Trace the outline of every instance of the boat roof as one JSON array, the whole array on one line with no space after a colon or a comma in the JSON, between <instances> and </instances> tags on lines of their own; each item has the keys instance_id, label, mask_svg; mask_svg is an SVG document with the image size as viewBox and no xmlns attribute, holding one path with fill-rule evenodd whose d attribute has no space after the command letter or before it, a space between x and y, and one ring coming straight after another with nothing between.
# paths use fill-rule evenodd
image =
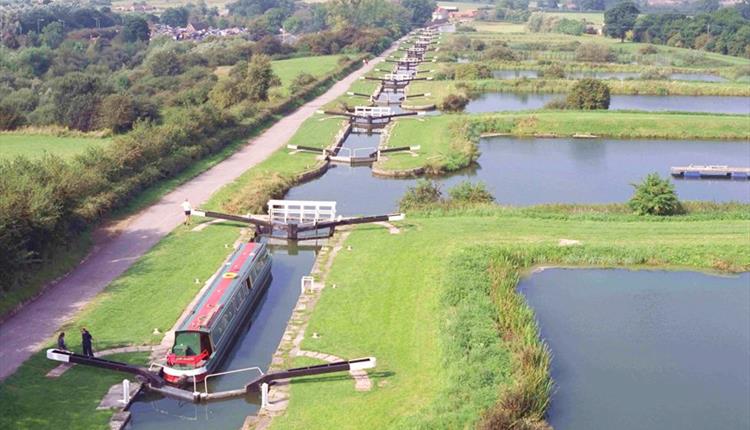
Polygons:
<instances>
[{"instance_id":1,"label":"boat roof","mask_svg":"<svg viewBox=\"0 0 750 430\"><path fill-rule=\"evenodd\" d=\"M262 249L263 244L250 242L242 244L222 267L217 272L213 281L193 309L191 313L180 326L177 331L205 331L210 323L212 318L222 307L235 290L236 285L243 279L242 273L246 272L251 265L257 255Z\"/></svg>"}]
</instances>

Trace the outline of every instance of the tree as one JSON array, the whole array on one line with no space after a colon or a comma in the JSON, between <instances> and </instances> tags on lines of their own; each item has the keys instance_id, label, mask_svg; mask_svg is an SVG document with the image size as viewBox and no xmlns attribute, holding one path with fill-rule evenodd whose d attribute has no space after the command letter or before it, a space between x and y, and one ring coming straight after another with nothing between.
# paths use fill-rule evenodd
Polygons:
<instances>
[{"instance_id":1,"label":"tree","mask_svg":"<svg viewBox=\"0 0 750 430\"><path fill-rule=\"evenodd\" d=\"M605 5L604 0L575 0L574 2L579 10L605 10Z\"/></svg>"},{"instance_id":2,"label":"tree","mask_svg":"<svg viewBox=\"0 0 750 430\"><path fill-rule=\"evenodd\" d=\"M190 13L188 9L184 7L180 7L176 8L169 8L164 11L160 17L160 23L173 27L183 27L187 26L189 15Z\"/></svg>"},{"instance_id":3,"label":"tree","mask_svg":"<svg viewBox=\"0 0 750 430\"><path fill-rule=\"evenodd\" d=\"M146 20L139 16L131 15L125 16L123 27L121 31L121 36L123 41L131 43L141 41L148 41L150 36L150 31Z\"/></svg>"},{"instance_id":4,"label":"tree","mask_svg":"<svg viewBox=\"0 0 750 430\"><path fill-rule=\"evenodd\" d=\"M63 24L57 21L46 25L42 31L41 40L44 44L53 49L57 49L63 41L65 37Z\"/></svg>"},{"instance_id":5,"label":"tree","mask_svg":"<svg viewBox=\"0 0 750 430\"><path fill-rule=\"evenodd\" d=\"M20 68L28 75L38 77L46 73L52 63L54 56L53 51L46 47L41 47L39 48L29 48L25 49L18 54L17 59Z\"/></svg>"},{"instance_id":6,"label":"tree","mask_svg":"<svg viewBox=\"0 0 750 430\"><path fill-rule=\"evenodd\" d=\"M99 126L111 130L115 133L120 133L125 132L131 129L136 121L140 119L145 119L154 120L158 118L158 109L154 104L144 100L140 100L128 94L113 94L103 99L99 111Z\"/></svg>"},{"instance_id":7,"label":"tree","mask_svg":"<svg viewBox=\"0 0 750 430\"><path fill-rule=\"evenodd\" d=\"M0 104L0 130L12 130L22 125L25 121L24 116L20 113L16 107L6 103L2 103L4 104Z\"/></svg>"},{"instance_id":8,"label":"tree","mask_svg":"<svg viewBox=\"0 0 750 430\"><path fill-rule=\"evenodd\" d=\"M264 55L255 55L252 58L247 70L247 74L245 78L244 86L246 90L247 97L253 101L264 101L268 100L268 93L271 87L280 85L280 81L273 71L270 59Z\"/></svg>"},{"instance_id":9,"label":"tree","mask_svg":"<svg viewBox=\"0 0 750 430\"><path fill-rule=\"evenodd\" d=\"M574 85L567 97L567 106L574 109L590 110L601 109L608 109L610 102L610 87L603 81L588 78L581 80Z\"/></svg>"},{"instance_id":10,"label":"tree","mask_svg":"<svg viewBox=\"0 0 750 430\"><path fill-rule=\"evenodd\" d=\"M58 124L87 132L96 126L97 113L103 87L100 77L79 72L73 72L49 82L51 97L53 117Z\"/></svg>"},{"instance_id":11,"label":"tree","mask_svg":"<svg viewBox=\"0 0 750 430\"><path fill-rule=\"evenodd\" d=\"M558 9L558 0L546 0L546 7L549 9Z\"/></svg>"},{"instance_id":12,"label":"tree","mask_svg":"<svg viewBox=\"0 0 750 430\"><path fill-rule=\"evenodd\" d=\"M717 11L721 5L719 0L701 0L696 3L696 7L698 11L709 13Z\"/></svg>"},{"instance_id":13,"label":"tree","mask_svg":"<svg viewBox=\"0 0 750 430\"><path fill-rule=\"evenodd\" d=\"M628 204L633 211L639 215L659 215L661 216L677 214L682 212L682 206L674 189L674 185L667 179L663 179L656 173L651 173L645 178L641 184L630 184L635 188L635 192Z\"/></svg>"},{"instance_id":14,"label":"tree","mask_svg":"<svg viewBox=\"0 0 750 430\"><path fill-rule=\"evenodd\" d=\"M401 0L401 5L408 10L411 11L411 23L416 26L421 26L430 20L433 12L436 7L436 2L433 0Z\"/></svg>"},{"instance_id":15,"label":"tree","mask_svg":"<svg viewBox=\"0 0 750 430\"><path fill-rule=\"evenodd\" d=\"M620 38L623 43L626 33L634 28L637 19L640 12L636 5L632 1L626 0L619 3L604 12L604 18L605 24L604 31L608 36Z\"/></svg>"}]
</instances>

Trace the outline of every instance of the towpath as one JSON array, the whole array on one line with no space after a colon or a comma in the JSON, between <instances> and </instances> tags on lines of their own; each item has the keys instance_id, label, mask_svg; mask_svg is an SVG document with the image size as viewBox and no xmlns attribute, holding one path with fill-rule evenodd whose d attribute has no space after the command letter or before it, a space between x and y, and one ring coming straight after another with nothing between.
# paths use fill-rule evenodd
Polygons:
<instances>
[{"instance_id":1,"label":"towpath","mask_svg":"<svg viewBox=\"0 0 750 430\"><path fill-rule=\"evenodd\" d=\"M56 285L0 325L0 381L10 375L35 352L42 348L59 327L70 319L98 293L133 264L140 257L183 221L180 203L187 197L195 207L201 205L219 188L235 179L248 169L258 164L287 143L303 122L323 106L346 92L352 83L371 70L395 49L391 47L377 58L333 85L328 91L279 121L226 160L167 194L156 203L134 215L118 225L119 233L113 237L106 234L94 235L100 238L87 259Z\"/></svg>"}]
</instances>

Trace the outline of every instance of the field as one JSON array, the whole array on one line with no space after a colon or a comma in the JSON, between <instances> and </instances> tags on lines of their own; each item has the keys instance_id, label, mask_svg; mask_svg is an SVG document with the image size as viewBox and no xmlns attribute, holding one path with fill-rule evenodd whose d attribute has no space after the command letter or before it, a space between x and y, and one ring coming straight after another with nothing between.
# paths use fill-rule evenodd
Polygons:
<instances>
[{"instance_id":1,"label":"field","mask_svg":"<svg viewBox=\"0 0 750 430\"><path fill-rule=\"evenodd\" d=\"M470 26L474 28L479 32L496 33L508 34L513 33L524 33L526 30L525 24L520 24L505 22L495 22L475 21L468 24Z\"/></svg>"},{"instance_id":2,"label":"field","mask_svg":"<svg viewBox=\"0 0 750 430\"><path fill-rule=\"evenodd\" d=\"M192 0L142 0L137 3L145 2L149 6L156 8L156 12L161 12L166 9L183 6L191 3L195 4L196 2ZM118 11L129 11L132 6L136 2L132 0L112 0L111 5L111 9ZM217 7L220 12L224 10L227 4L233 2L233 0L204 0L209 7Z\"/></svg>"},{"instance_id":3,"label":"field","mask_svg":"<svg viewBox=\"0 0 750 430\"><path fill-rule=\"evenodd\" d=\"M598 25L602 25L604 22L604 18L603 13L591 12L545 12L546 15L555 16L569 19L578 20L585 20L588 22Z\"/></svg>"},{"instance_id":4,"label":"field","mask_svg":"<svg viewBox=\"0 0 750 430\"><path fill-rule=\"evenodd\" d=\"M85 152L89 148L102 146L109 143L110 139L89 138L79 137L60 137L48 135L26 134L0 133L0 159L11 159L20 156L31 158L38 158L48 154L55 155L65 158L71 158L78 154Z\"/></svg>"}]
</instances>

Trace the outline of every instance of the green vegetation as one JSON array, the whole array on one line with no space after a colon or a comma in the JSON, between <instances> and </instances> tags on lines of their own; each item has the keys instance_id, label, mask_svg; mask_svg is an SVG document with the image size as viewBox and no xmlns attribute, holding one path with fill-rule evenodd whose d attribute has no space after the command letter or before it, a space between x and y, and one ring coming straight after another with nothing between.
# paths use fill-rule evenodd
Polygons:
<instances>
[{"instance_id":1,"label":"green vegetation","mask_svg":"<svg viewBox=\"0 0 750 430\"><path fill-rule=\"evenodd\" d=\"M582 79L575 84L567 96L567 107L571 109L587 110L608 109L610 104L610 87L606 82L594 79Z\"/></svg>"},{"instance_id":2,"label":"green vegetation","mask_svg":"<svg viewBox=\"0 0 750 430\"><path fill-rule=\"evenodd\" d=\"M323 55L325 56L303 57L272 61L273 72L281 80L281 88L288 93L290 86L295 78L302 72L309 74L317 78L328 74L335 71L341 64L341 60L346 58L340 55Z\"/></svg>"},{"instance_id":3,"label":"green vegetation","mask_svg":"<svg viewBox=\"0 0 750 430\"><path fill-rule=\"evenodd\" d=\"M400 120L393 126L388 143L390 147L421 145L417 158L409 154L389 154L386 160L382 160L377 164L381 170L402 171L421 167L430 172L441 172L455 170L466 166L478 157L475 143L481 134L503 134L515 136L555 136L559 137L594 136L624 139L651 138L674 139L731 139L744 140L750 138L750 131L747 127L747 117L740 115L721 115L608 111L537 111L529 113L500 113L485 115L445 115L425 117L418 120Z\"/></svg>"},{"instance_id":4,"label":"green vegetation","mask_svg":"<svg viewBox=\"0 0 750 430\"><path fill-rule=\"evenodd\" d=\"M326 285L337 284L337 289L325 289L306 331L321 334L317 340L307 336L301 348L346 357L377 356L378 368L370 374L375 386L370 393L354 393L351 380L327 380L324 392L317 383L293 382L289 410L272 424L274 428L406 428L503 428L498 425L520 415L531 421L542 417L549 391L548 361L538 338L532 314L514 288L523 270L538 264L578 265L719 268L746 270L750 265L746 244L748 206L742 206L740 219L717 221L723 217L721 208L709 215L714 221L692 219L690 215L666 220L611 213L604 207L572 207L568 210L540 207L520 209L489 206L411 213L398 236L377 227L358 228L345 242L352 250L338 254ZM559 247L560 237L581 240L582 246Z\"/></svg>"},{"instance_id":5,"label":"green vegetation","mask_svg":"<svg viewBox=\"0 0 750 430\"><path fill-rule=\"evenodd\" d=\"M661 216L678 214L683 210L674 188L674 184L667 179L662 179L656 172L648 175L640 184L633 184L635 191L634 195L628 203L629 207L636 213L640 215L656 215Z\"/></svg>"},{"instance_id":6,"label":"green vegetation","mask_svg":"<svg viewBox=\"0 0 750 430\"><path fill-rule=\"evenodd\" d=\"M111 412L95 410L101 399L111 386L122 381L124 375L108 370L88 367L84 369L79 366L69 370L57 379L50 379L44 376L59 363L48 360L42 351L28 360L21 369L0 384L0 397L4 398L0 405L0 428L24 430L60 428L62 422L65 428L85 430L97 428L107 428ZM120 361L143 365L148 362L148 355L143 353L111 355L106 358ZM65 336L71 339L76 336L72 332Z\"/></svg>"},{"instance_id":7,"label":"green vegetation","mask_svg":"<svg viewBox=\"0 0 750 430\"><path fill-rule=\"evenodd\" d=\"M5 133L0 133L0 158L5 159L12 159L19 156L31 158L38 158L48 154L53 154L67 159L83 153L90 148L103 147L109 143L110 139L76 137L62 137L50 135Z\"/></svg>"}]
</instances>

